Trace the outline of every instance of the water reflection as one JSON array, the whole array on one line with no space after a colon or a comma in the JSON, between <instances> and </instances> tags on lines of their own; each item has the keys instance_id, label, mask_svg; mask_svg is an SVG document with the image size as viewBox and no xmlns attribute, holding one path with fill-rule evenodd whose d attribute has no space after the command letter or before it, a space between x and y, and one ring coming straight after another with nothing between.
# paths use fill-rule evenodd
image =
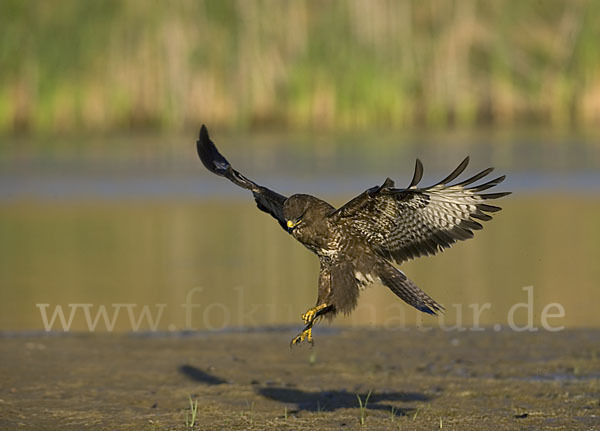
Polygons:
<instances>
[{"instance_id":1,"label":"water reflection","mask_svg":"<svg viewBox=\"0 0 600 431\"><path fill-rule=\"evenodd\" d=\"M157 330L178 330L186 327L216 329L226 326L300 324L299 315L315 302L318 259L282 231L270 217L256 210L250 199L153 201L128 201L4 202L0 208L0 328L7 330L43 329L40 304L50 304L45 308L49 320L56 305L62 305L67 321L71 310L67 304L75 304L71 330L88 330L89 321L99 317L96 330L107 330L102 316L96 316L99 306L105 306L109 318L115 317L113 330L128 331L137 323L141 331L152 328L140 315L145 304L155 321L161 311ZM506 324L510 306L529 300L523 286L533 286L532 320L539 327L545 305L556 302L564 307L566 316L549 321L555 326L600 326L598 313L600 268L597 264L600 253L599 197L542 194L510 197L503 201L504 210L470 241L459 244L441 255L410 262L401 268L422 288L447 308L444 325L474 325L473 304L491 304L479 317L480 325ZM359 309L349 316L336 319L336 325L383 325L393 329L412 328L415 324L438 325L436 318L420 315L401 302L385 288L377 285L362 293ZM517 324L526 324L528 316L524 307L515 312ZM343 203L344 198L332 199L335 204ZM58 317L53 329L60 329Z\"/></svg>"}]
</instances>

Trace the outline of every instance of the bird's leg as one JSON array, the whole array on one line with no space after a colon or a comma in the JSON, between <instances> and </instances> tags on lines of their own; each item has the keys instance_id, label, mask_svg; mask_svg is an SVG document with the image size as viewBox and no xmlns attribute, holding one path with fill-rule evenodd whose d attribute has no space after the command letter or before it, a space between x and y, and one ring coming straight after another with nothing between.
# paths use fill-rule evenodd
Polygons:
<instances>
[{"instance_id":1,"label":"bird's leg","mask_svg":"<svg viewBox=\"0 0 600 431\"><path fill-rule=\"evenodd\" d=\"M314 323L314 321L304 327L303 331L291 340L290 347L293 345L298 344L305 340L309 342L312 346L314 343L312 336L312 327Z\"/></svg>"},{"instance_id":2,"label":"bird's leg","mask_svg":"<svg viewBox=\"0 0 600 431\"><path fill-rule=\"evenodd\" d=\"M321 304L317 306L308 310L302 316L303 321L306 325L302 332L291 340L290 346L301 343L302 341L306 340L312 345L314 345L312 334L312 327L316 322L317 318L323 314L327 313L332 307L327 304Z\"/></svg>"},{"instance_id":3,"label":"bird's leg","mask_svg":"<svg viewBox=\"0 0 600 431\"><path fill-rule=\"evenodd\" d=\"M330 306L324 303L307 310L303 315L302 313L301 317L305 324L310 324L318 317L320 311Z\"/></svg>"}]
</instances>

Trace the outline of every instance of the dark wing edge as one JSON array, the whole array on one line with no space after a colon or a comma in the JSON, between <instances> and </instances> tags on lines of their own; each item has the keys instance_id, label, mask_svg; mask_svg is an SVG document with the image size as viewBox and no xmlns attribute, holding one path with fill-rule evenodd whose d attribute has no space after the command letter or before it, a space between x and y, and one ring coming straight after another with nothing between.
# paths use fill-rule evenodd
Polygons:
<instances>
[{"instance_id":1,"label":"dark wing edge","mask_svg":"<svg viewBox=\"0 0 600 431\"><path fill-rule=\"evenodd\" d=\"M209 136L206 126L202 125L199 133L199 137L197 143L197 152L204 166L211 172L217 175L225 177L238 186L248 190L252 191L258 208L274 217L277 220L284 230L288 231L283 213L283 204L287 198L284 196L265 187L259 185L248 179L234 169L225 157L219 152Z\"/></svg>"},{"instance_id":2,"label":"dark wing edge","mask_svg":"<svg viewBox=\"0 0 600 431\"><path fill-rule=\"evenodd\" d=\"M494 168L488 168L461 182L450 185L466 168L469 162L468 156L447 177L432 186L421 188L416 187L423 176L423 166L420 160L416 160L415 171L411 182L407 189L397 189L385 186L388 181L379 187L373 187L355 198L331 214L330 217L347 218L355 218L354 226L364 236L379 255L398 263L424 255L433 255L459 241L474 237L473 231L482 229L481 221L488 221L493 218L489 213L500 211L500 207L488 204L489 200L497 199L511 194L511 192L481 193L505 180L503 175L478 185L472 185L492 172Z\"/></svg>"}]
</instances>

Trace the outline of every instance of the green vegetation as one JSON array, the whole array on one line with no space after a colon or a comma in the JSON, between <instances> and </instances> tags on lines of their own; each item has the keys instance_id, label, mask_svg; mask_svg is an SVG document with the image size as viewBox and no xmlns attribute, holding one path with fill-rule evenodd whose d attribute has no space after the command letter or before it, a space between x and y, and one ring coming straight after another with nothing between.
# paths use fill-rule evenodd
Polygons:
<instances>
[{"instance_id":1,"label":"green vegetation","mask_svg":"<svg viewBox=\"0 0 600 431\"><path fill-rule=\"evenodd\" d=\"M398 411L396 407L395 406L391 406L391 417L390 415L391 422L394 422L396 418L396 415Z\"/></svg>"},{"instance_id":2,"label":"green vegetation","mask_svg":"<svg viewBox=\"0 0 600 431\"><path fill-rule=\"evenodd\" d=\"M360 423L363 428L366 424L367 411L366 411L369 399L371 395L372 391L371 389L366 396L364 402L364 404L361 398L357 393L358 404L359 402L360 416Z\"/></svg>"},{"instance_id":3,"label":"green vegetation","mask_svg":"<svg viewBox=\"0 0 600 431\"><path fill-rule=\"evenodd\" d=\"M415 412L412 419L414 421L416 420L421 409L422 408L418 407Z\"/></svg>"},{"instance_id":4,"label":"green vegetation","mask_svg":"<svg viewBox=\"0 0 600 431\"><path fill-rule=\"evenodd\" d=\"M198 404L198 400L193 401L190 395L188 395L190 406L189 412L186 412L186 428L193 428L196 423L197 418Z\"/></svg>"},{"instance_id":5,"label":"green vegetation","mask_svg":"<svg viewBox=\"0 0 600 431\"><path fill-rule=\"evenodd\" d=\"M246 419L250 425L254 425L254 408L255 402L249 403L246 399L246 404L248 408L248 410L247 414L244 412L242 412L242 417Z\"/></svg>"},{"instance_id":6,"label":"green vegetation","mask_svg":"<svg viewBox=\"0 0 600 431\"><path fill-rule=\"evenodd\" d=\"M357 129L375 127L466 127L481 124L513 125L524 123L588 126L600 120L600 2L590 0L502 1L350 1L346 2L206 1L153 2L108 0L83 2L78 0L34 1L6 0L0 3L0 133L98 131L135 128L178 129L204 122L231 128L279 127L329 129Z\"/></svg>"}]
</instances>

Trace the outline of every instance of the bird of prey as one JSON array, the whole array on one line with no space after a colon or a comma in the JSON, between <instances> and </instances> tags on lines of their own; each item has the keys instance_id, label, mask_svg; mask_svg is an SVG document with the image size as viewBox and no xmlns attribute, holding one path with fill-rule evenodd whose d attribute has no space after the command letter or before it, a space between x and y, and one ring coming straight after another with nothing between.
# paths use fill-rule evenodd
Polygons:
<instances>
[{"instance_id":1,"label":"bird of prey","mask_svg":"<svg viewBox=\"0 0 600 431\"><path fill-rule=\"evenodd\" d=\"M434 314L443 311L443 307L418 287L400 270L393 265L425 255L433 255L459 241L472 238L474 230L482 229L481 221L487 221L492 218L488 213L498 212L501 208L487 203L491 200L503 197L511 192L481 193L505 180L504 175L476 185L472 184L487 176L494 168L488 168L461 182L450 184L467 168L469 157L465 158L455 170L438 183L428 187L417 187L423 175L423 164L417 158L413 178L407 188L396 188L389 177L381 185L370 188L337 209L328 203L311 195L297 194L287 197L255 183L236 171L217 149L210 138L206 127L202 125L197 143L197 151L202 162L207 169L252 192L258 208L274 217L283 229L318 256L320 264L317 303L301 316L305 326L302 332L292 339L291 345L298 344L305 340L313 344L312 329L316 321L323 316L331 318L340 312L349 313L356 307L360 289L374 282L382 283L406 303L425 313Z\"/></svg>"}]
</instances>

